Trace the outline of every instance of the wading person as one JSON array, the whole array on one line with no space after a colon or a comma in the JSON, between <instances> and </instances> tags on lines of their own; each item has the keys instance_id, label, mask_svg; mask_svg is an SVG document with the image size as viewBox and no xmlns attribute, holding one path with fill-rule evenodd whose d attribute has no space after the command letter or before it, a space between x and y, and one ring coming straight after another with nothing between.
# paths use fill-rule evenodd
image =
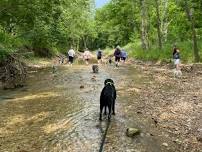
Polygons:
<instances>
[{"instance_id":1,"label":"wading person","mask_svg":"<svg viewBox=\"0 0 202 152\"><path fill-rule=\"evenodd\" d=\"M120 66L119 65L120 60L121 56L121 50L120 46L117 46L114 52L115 59L116 67Z\"/></svg>"},{"instance_id":2,"label":"wading person","mask_svg":"<svg viewBox=\"0 0 202 152\"><path fill-rule=\"evenodd\" d=\"M68 52L68 59L69 65L73 66L72 65L74 60L75 52L72 47L71 48Z\"/></svg>"},{"instance_id":3,"label":"wading person","mask_svg":"<svg viewBox=\"0 0 202 152\"><path fill-rule=\"evenodd\" d=\"M182 75L180 67L180 50L178 48L174 48L173 51L173 58L175 66L175 71L176 69L175 75L180 76Z\"/></svg>"},{"instance_id":4,"label":"wading person","mask_svg":"<svg viewBox=\"0 0 202 152\"><path fill-rule=\"evenodd\" d=\"M89 63L90 57L91 59L91 54L89 50L87 49L89 48L86 48L83 54L83 58L84 58L86 64L88 65Z\"/></svg>"},{"instance_id":5,"label":"wading person","mask_svg":"<svg viewBox=\"0 0 202 152\"><path fill-rule=\"evenodd\" d=\"M124 48L123 50L122 48L121 53L121 59L124 64L125 62L127 57L127 53Z\"/></svg>"},{"instance_id":6,"label":"wading person","mask_svg":"<svg viewBox=\"0 0 202 152\"><path fill-rule=\"evenodd\" d=\"M177 51L177 49L176 45L174 45L173 50L172 57L173 55L173 61L175 65L175 63L174 55Z\"/></svg>"},{"instance_id":7,"label":"wading person","mask_svg":"<svg viewBox=\"0 0 202 152\"><path fill-rule=\"evenodd\" d=\"M101 49L99 48L96 53L97 55L98 65L101 61L102 64L102 56L103 54Z\"/></svg>"}]
</instances>

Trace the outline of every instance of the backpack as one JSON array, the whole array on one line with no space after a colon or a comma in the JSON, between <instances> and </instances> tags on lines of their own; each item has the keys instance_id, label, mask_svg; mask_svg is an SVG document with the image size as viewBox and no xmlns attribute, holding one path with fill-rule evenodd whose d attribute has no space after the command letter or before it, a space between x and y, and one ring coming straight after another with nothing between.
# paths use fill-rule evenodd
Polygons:
<instances>
[{"instance_id":1,"label":"backpack","mask_svg":"<svg viewBox=\"0 0 202 152\"><path fill-rule=\"evenodd\" d=\"M116 57L121 57L121 50L117 49L116 50L114 54Z\"/></svg>"},{"instance_id":2,"label":"backpack","mask_svg":"<svg viewBox=\"0 0 202 152\"><path fill-rule=\"evenodd\" d=\"M102 56L102 52L100 51L99 50L97 56L100 57Z\"/></svg>"}]
</instances>

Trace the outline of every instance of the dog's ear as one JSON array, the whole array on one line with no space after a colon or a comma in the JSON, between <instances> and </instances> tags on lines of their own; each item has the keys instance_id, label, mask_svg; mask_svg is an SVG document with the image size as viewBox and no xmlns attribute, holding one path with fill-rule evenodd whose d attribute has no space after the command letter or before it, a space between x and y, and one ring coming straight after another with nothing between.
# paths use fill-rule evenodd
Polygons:
<instances>
[{"instance_id":1,"label":"dog's ear","mask_svg":"<svg viewBox=\"0 0 202 152\"><path fill-rule=\"evenodd\" d=\"M107 83L107 78L104 82L104 85L108 84Z\"/></svg>"}]
</instances>

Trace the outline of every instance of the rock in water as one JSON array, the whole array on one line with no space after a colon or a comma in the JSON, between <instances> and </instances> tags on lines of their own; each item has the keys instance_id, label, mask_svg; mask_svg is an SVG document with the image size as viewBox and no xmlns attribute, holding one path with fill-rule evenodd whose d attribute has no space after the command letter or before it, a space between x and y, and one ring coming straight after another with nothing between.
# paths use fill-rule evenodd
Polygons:
<instances>
[{"instance_id":1,"label":"rock in water","mask_svg":"<svg viewBox=\"0 0 202 152\"><path fill-rule=\"evenodd\" d=\"M161 144L166 147L168 147L168 144L166 143Z\"/></svg>"},{"instance_id":2,"label":"rock in water","mask_svg":"<svg viewBox=\"0 0 202 152\"><path fill-rule=\"evenodd\" d=\"M133 137L140 134L140 130L136 128L127 128L126 133L127 136L129 137Z\"/></svg>"},{"instance_id":3,"label":"rock in water","mask_svg":"<svg viewBox=\"0 0 202 152\"><path fill-rule=\"evenodd\" d=\"M80 89L83 89L84 87L84 85L82 85L81 84Z\"/></svg>"}]
</instances>

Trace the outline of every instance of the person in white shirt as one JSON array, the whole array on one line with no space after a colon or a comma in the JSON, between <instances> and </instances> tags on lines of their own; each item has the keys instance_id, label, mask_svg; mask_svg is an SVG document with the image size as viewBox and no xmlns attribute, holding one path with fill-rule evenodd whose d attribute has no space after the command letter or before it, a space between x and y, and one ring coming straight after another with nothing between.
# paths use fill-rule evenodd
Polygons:
<instances>
[{"instance_id":1,"label":"person in white shirt","mask_svg":"<svg viewBox=\"0 0 202 152\"><path fill-rule=\"evenodd\" d=\"M75 52L72 47L71 48L68 52L68 56L69 64L72 66L74 60Z\"/></svg>"}]
</instances>

